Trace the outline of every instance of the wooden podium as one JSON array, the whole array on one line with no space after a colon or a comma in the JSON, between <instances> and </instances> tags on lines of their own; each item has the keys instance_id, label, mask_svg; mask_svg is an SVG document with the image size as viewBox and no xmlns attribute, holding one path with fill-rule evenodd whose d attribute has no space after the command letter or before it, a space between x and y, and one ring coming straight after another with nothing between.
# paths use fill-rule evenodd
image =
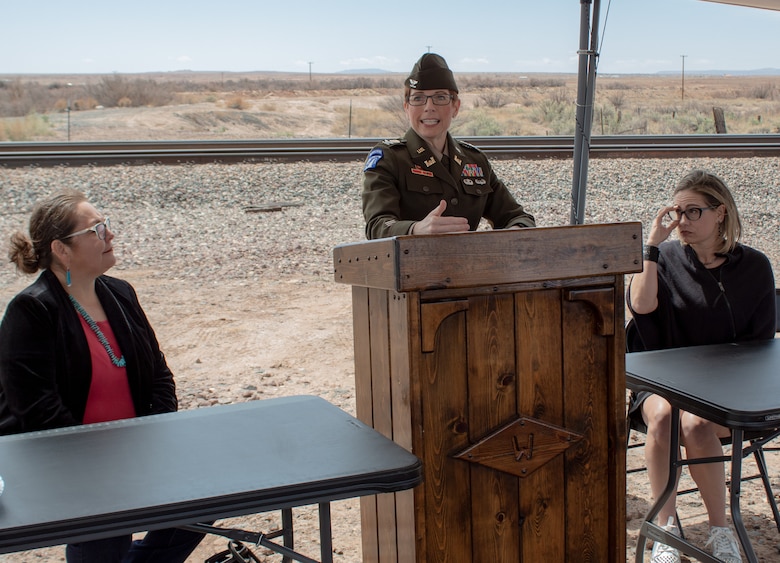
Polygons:
<instances>
[{"instance_id":1,"label":"wooden podium","mask_svg":"<svg viewBox=\"0 0 780 563\"><path fill-rule=\"evenodd\" d=\"M532 563L625 561L625 461L624 274L641 270L641 223L619 223L421 236L403 236L338 246L334 250L335 280L353 285L357 417L423 459L424 482L412 491L361 498L364 562Z\"/></svg>"}]
</instances>

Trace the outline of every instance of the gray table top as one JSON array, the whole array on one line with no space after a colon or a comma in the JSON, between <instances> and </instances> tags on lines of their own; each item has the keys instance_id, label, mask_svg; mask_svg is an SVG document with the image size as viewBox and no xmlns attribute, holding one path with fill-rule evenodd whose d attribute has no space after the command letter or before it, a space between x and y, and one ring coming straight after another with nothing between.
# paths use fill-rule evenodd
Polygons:
<instances>
[{"instance_id":1,"label":"gray table top","mask_svg":"<svg viewBox=\"0 0 780 563\"><path fill-rule=\"evenodd\" d=\"M741 343L700 346L626 354L626 379L628 387L635 390L647 390L662 396L681 409L698 415L727 427L748 430L762 430L780 426L780 339Z\"/></svg>"},{"instance_id":2,"label":"gray table top","mask_svg":"<svg viewBox=\"0 0 780 563\"><path fill-rule=\"evenodd\" d=\"M222 518L411 488L422 480L421 460L329 402L317 397L299 396L212 407L120 421L0 437L0 473L6 484L0 499L0 553Z\"/></svg>"}]
</instances>

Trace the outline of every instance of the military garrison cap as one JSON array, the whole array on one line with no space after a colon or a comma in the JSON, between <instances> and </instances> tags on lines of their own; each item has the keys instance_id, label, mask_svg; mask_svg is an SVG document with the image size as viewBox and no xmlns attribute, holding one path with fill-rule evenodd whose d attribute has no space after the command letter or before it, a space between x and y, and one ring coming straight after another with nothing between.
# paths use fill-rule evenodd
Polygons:
<instances>
[{"instance_id":1,"label":"military garrison cap","mask_svg":"<svg viewBox=\"0 0 780 563\"><path fill-rule=\"evenodd\" d=\"M415 64L410 75L405 81L405 85L413 89L422 90L445 89L459 92L452 72L448 67L444 58L439 55L432 53L425 53Z\"/></svg>"}]
</instances>

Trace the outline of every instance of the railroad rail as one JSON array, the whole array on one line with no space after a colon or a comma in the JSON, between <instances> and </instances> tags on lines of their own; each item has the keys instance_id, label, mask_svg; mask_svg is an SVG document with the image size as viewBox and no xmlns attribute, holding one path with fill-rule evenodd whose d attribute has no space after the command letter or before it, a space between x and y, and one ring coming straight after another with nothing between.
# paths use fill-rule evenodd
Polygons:
<instances>
[{"instance_id":1,"label":"railroad rail","mask_svg":"<svg viewBox=\"0 0 780 563\"><path fill-rule=\"evenodd\" d=\"M314 139L193 141L44 142L0 143L0 167L76 165L145 164L155 163L178 164L186 163L261 161L347 161L363 159L380 138L331 138ZM662 136L592 136L589 154L591 158L655 158L716 157L720 158L780 156L780 135L666 135ZM573 158L573 137L565 136L545 137L459 137L483 150L492 158L542 159L549 158Z\"/></svg>"}]
</instances>

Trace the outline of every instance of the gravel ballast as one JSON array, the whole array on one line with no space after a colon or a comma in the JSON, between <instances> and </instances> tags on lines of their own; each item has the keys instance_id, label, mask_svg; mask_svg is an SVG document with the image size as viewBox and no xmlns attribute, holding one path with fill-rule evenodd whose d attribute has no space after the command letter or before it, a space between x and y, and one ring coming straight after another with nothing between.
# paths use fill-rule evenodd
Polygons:
<instances>
[{"instance_id":1,"label":"gravel ballast","mask_svg":"<svg viewBox=\"0 0 780 563\"><path fill-rule=\"evenodd\" d=\"M140 165L8 169L0 170L0 190L3 202L0 218L0 235L4 250L12 230L26 228L33 203L62 187L80 188L97 207L110 216L117 236L117 270L142 268L167 278L222 276L250 279L260 274L331 277L333 247L339 244L364 240L360 195L361 162L335 163L261 163L238 164ZM687 171L698 166L719 174L731 187L743 218L744 242L768 254L776 270L780 265L780 158L751 158L747 159L590 159L585 223L641 221L646 229L658 208L667 201L676 181ZM572 160L496 160L495 169L527 210L535 215L538 226L556 226L569 224L572 183ZM0 275L0 288L17 278L12 266L4 262ZM267 206L278 211L256 209Z\"/></svg>"},{"instance_id":2,"label":"gravel ballast","mask_svg":"<svg viewBox=\"0 0 780 563\"><path fill-rule=\"evenodd\" d=\"M64 187L80 188L101 211L111 217L117 264L108 274L131 280L137 289L176 377L181 409L294 394L316 394L354 413L354 378L349 287L333 282L332 250L336 245L365 240L360 199L361 161L343 163L271 163L175 165L140 165L7 169L0 168L0 246L4 255L12 231L26 228L34 202ZM743 158L735 159L590 159L585 223L640 221L647 227L660 206L667 203L678 179L691 168L705 168L720 175L730 185L742 215L744 242L767 253L776 271L780 266L780 158ZM494 160L495 170L542 227L569 225L573 163L569 160ZM359 513L355 499L334 504L334 541L337 562L361 562ZM751 498L745 491L749 532L764 561L777 557L777 533L759 487ZM649 505L646 477L629 478L627 559L632 561L637 530ZM703 544L707 535L706 514L697 495L686 495L686 534ZM20 275L4 257L0 269L0 312L16 292L33 281L34 277ZM296 524L296 542L308 553L317 553L316 513L304 510ZM52 563L63 560L61 546L0 557L0 561ZM199 562L225 547L224 539L210 535L188 561ZM269 514L237 519L238 528L255 530L273 529ZM263 553L261 561L278 561L278 557Z\"/></svg>"}]
</instances>

